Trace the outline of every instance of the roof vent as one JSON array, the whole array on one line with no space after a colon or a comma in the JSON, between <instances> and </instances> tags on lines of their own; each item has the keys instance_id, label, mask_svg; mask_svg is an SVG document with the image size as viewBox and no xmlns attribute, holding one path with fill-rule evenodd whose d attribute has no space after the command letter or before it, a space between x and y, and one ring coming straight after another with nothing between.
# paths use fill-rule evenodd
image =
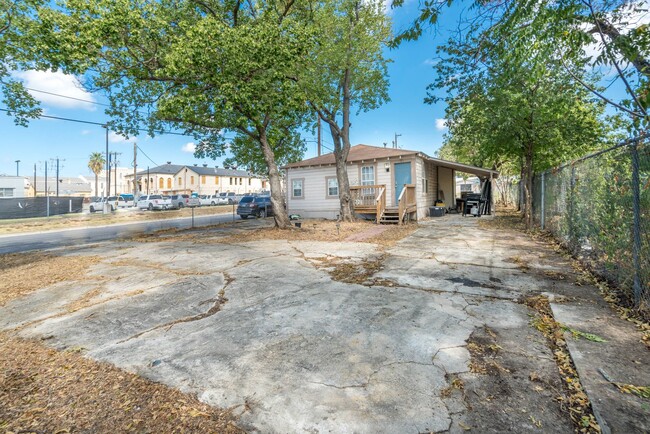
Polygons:
<instances>
[{"instance_id":1,"label":"roof vent","mask_svg":"<svg viewBox=\"0 0 650 434\"><path fill-rule=\"evenodd\" d=\"M165 162L169 165L171 164L171 161L169 161Z\"/></svg>"}]
</instances>

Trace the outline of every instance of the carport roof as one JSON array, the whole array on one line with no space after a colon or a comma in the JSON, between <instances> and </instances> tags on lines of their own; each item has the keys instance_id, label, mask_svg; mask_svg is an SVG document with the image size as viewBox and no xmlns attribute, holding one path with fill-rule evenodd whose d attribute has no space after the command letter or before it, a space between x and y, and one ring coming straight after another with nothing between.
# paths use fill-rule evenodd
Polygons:
<instances>
[{"instance_id":1,"label":"carport roof","mask_svg":"<svg viewBox=\"0 0 650 434\"><path fill-rule=\"evenodd\" d=\"M351 146L347 161L351 163L365 161L370 161L376 159L383 159L416 155L439 166L476 175L480 177L490 177L494 178L498 177L498 172L490 169L486 169L469 165L444 160L431 157L419 151L379 147L360 144L360 145ZM334 153L330 153L316 157L289 164L283 167L284 169L301 168L317 166L332 165L335 163Z\"/></svg>"}]
</instances>

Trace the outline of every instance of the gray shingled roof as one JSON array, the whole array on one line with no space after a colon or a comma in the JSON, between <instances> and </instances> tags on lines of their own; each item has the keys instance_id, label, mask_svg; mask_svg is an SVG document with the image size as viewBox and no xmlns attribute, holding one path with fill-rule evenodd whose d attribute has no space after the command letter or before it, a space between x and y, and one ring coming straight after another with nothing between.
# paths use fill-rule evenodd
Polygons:
<instances>
[{"instance_id":1,"label":"gray shingled roof","mask_svg":"<svg viewBox=\"0 0 650 434\"><path fill-rule=\"evenodd\" d=\"M152 168L149 168L148 172L145 170L137 172L137 176L142 176L155 174L174 175L181 171L182 169L187 167L189 169L200 175L223 176L233 176L242 177L255 176L246 171L234 169L228 169L222 168L185 165L166 164Z\"/></svg>"}]
</instances>

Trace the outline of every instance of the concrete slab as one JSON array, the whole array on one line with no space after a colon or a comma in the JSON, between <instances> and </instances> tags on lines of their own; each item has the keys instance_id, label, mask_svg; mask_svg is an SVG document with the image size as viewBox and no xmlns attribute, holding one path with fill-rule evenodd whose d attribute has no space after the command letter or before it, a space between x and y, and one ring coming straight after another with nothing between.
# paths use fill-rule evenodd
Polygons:
<instances>
[{"instance_id":1,"label":"concrete slab","mask_svg":"<svg viewBox=\"0 0 650 434\"><path fill-rule=\"evenodd\" d=\"M559 418L551 386L541 394L527 375L542 365L552 385L553 361L536 331L528 326L530 312L524 305L512 302L531 292L556 290L550 280L521 266L526 260L534 268L554 270L557 265L543 256L549 253L518 233L479 230L476 219L445 218L423 223L420 229L387 251L366 242L257 241L227 244L178 241L105 243L77 251L73 254L103 255L106 259L89 272L97 286L51 286L0 308L0 328L19 328L23 337L44 337L57 348L83 347L87 355L199 396L205 403L237 409L242 427L251 432L346 432L371 433L463 431L468 424L480 430L482 417L491 417L496 404L506 403L509 409L525 399L527 409L544 408L543 415L552 421L544 427L553 432L566 432L566 420ZM495 383L494 378L469 372L471 357L466 342L478 332L501 337L495 344L518 356L517 363ZM320 258L354 263L386 256L380 271L372 277L395 282L396 286L365 286L334 281L319 265ZM538 428L527 414L509 413L498 417L499 424L483 423L490 433L499 426L533 432ZM463 378L469 387L492 387L482 402L469 406L458 390L447 393L454 378ZM65 307L79 301L96 289L88 304L71 313ZM524 388L503 398L497 394L505 384Z\"/></svg>"}]
</instances>

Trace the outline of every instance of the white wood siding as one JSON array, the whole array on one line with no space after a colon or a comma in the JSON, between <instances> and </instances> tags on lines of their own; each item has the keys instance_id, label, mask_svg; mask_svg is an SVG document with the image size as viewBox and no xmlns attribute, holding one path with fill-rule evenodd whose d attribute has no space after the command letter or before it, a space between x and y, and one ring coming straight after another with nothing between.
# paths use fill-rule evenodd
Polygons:
<instances>
[{"instance_id":1,"label":"white wood siding","mask_svg":"<svg viewBox=\"0 0 650 434\"><path fill-rule=\"evenodd\" d=\"M433 205L437 197L437 191L438 187L437 182L437 173L438 167L431 162L418 158L416 161L416 182L417 218L419 219L428 216L428 208ZM423 183L423 179L428 179L428 192L424 193Z\"/></svg>"},{"instance_id":2,"label":"white wood siding","mask_svg":"<svg viewBox=\"0 0 650 434\"><path fill-rule=\"evenodd\" d=\"M340 202L338 197L327 197L326 178L332 177L336 177L336 171L335 166L322 166L324 167L301 168L292 169L288 170L287 181L287 201L289 214L298 214L305 218L324 218L335 219L340 212ZM303 179L303 199L292 198L292 181L295 179ZM358 185L358 177L359 167L355 164L347 166L349 180L351 185Z\"/></svg>"},{"instance_id":3,"label":"white wood siding","mask_svg":"<svg viewBox=\"0 0 650 434\"><path fill-rule=\"evenodd\" d=\"M438 174L439 190L443 191L444 197L444 202L448 208L455 207L455 181L454 177L455 175L453 170L449 168L442 167L438 167Z\"/></svg>"}]
</instances>

